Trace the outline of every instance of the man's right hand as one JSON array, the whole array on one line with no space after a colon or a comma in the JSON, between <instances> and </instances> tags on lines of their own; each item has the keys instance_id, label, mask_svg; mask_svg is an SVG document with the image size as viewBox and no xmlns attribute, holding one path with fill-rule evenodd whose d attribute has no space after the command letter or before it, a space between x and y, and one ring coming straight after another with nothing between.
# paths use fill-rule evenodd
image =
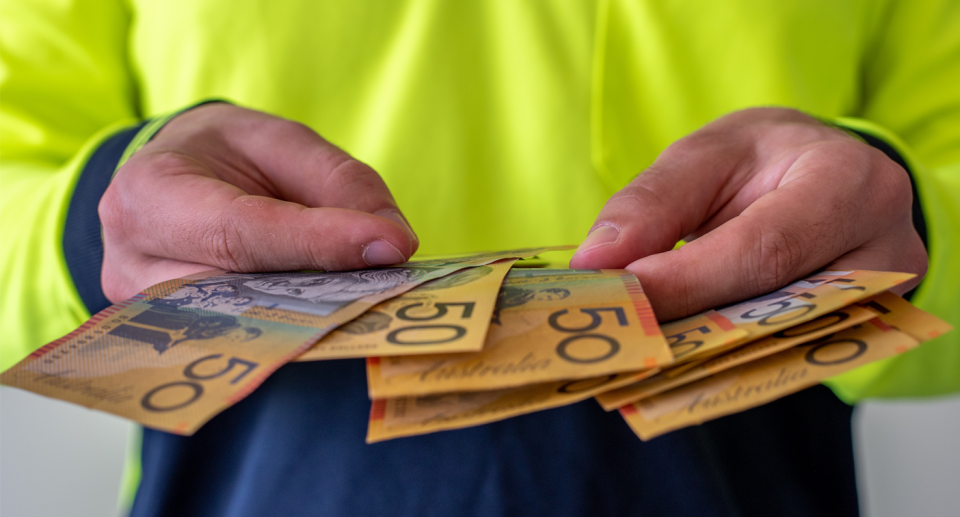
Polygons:
<instances>
[{"instance_id":1,"label":"man's right hand","mask_svg":"<svg viewBox=\"0 0 960 517\"><path fill-rule=\"evenodd\" d=\"M101 281L106 295L113 302L124 300L153 284L215 267L232 271L247 272L309 269L340 270L391 265L404 262L418 249L418 239L399 210L385 183L371 167L359 162L302 124L224 103L203 105L177 116L119 169L99 204L105 251Z\"/></svg>"}]
</instances>

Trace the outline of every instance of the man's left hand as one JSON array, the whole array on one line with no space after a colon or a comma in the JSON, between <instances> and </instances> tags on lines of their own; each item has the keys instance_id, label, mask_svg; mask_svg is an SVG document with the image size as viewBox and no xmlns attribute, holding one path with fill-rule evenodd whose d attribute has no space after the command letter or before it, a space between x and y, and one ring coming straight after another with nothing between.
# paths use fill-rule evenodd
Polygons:
<instances>
[{"instance_id":1,"label":"man's left hand","mask_svg":"<svg viewBox=\"0 0 960 517\"><path fill-rule=\"evenodd\" d=\"M916 286L927 269L927 253L912 223L912 191L908 173L880 151L795 109L753 108L727 115L669 146L650 167L608 201L570 263L573 268L626 268L638 277L662 322L770 292L819 269L842 270L861 269L917 273L917 279L897 287L900 294ZM683 238L689 243L674 250L675 243Z\"/></svg>"}]
</instances>

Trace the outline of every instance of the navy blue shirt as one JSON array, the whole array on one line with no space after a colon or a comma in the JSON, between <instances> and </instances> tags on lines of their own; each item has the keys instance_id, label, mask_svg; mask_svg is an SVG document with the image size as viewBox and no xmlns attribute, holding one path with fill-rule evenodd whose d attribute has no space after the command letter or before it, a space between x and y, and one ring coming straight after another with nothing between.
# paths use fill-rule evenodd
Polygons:
<instances>
[{"instance_id":1,"label":"navy blue shirt","mask_svg":"<svg viewBox=\"0 0 960 517\"><path fill-rule=\"evenodd\" d=\"M659 516L852 516L858 514L850 425L851 409L821 385L759 408L642 442L616 412L605 413L594 400L472 428L365 445L369 409L363 360L292 363L281 368L250 396L213 419L190 438L146 429L142 446L142 482L132 510L132 516L452 516L593 516L616 515Z\"/></svg>"}]
</instances>

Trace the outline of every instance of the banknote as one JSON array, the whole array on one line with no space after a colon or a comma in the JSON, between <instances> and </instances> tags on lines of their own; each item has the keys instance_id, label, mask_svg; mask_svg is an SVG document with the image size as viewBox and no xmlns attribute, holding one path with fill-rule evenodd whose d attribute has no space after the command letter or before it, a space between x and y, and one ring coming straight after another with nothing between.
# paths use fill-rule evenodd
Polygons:
<instances>
[{"instance_id":1,"label":"banknote","mask_svg":"<svg viewBox=\"0 0 960 517\"><path fill-rule=\"evenodd\" d=\"M276 322L169 305L139 296L104 310L72 333L39 349L0 376L0 383L104 411L138 422L148 427L188 436L215 415L249 394L275 370L313 345L319 334L316 329Z\"/></svg>"},{"instance_id":2,"label":"banknote","mask_svg":"<svg viewBox=\"0 0 960 517\"><path fill-rule=\"evenodd\" d=\"M611 374L593 378L569 381L560 381L489 391L449 393L373 400L370 415L367 444L400 437L425 434L439 431L476 426L542 410L563 406L584 400L603 390L639 380L656 372L652 369L638 374Z\"/></svg>"},{"instance_id":3,"label":"banknote","mask_svg":"<svg viewBox=\"0 0 960 517\"><path fill-rule=\"evenodd\" d=\"M678 387L734 367L784 350L799 344L817 339L865 322L878 316L877 312L855 305L851 305L790 328L779 331L769 336L752 342L730 351L692 363L692 367L673 375L660 374L622 388L598 395L597 399L606 411L610 411L646 398Z\"/></svg>"},{"instance_id":4,"label":"banknote","mask_svg":"<svg viewBox=\"0 0 960 517\"><path fill-rule=\"evenodd\" d=\"M626 270L566 270L518 269L510 272L501 290L483 350L477 353L368 358L368 382L371 398L382 398L468 391L487 391L530 384L595 377L628 371L651 369L670 363L673 357L637 279Z\"/></svg>"},{"instance_id":5,"label":"banknote","mask_svg":"<svg viewBox=\"0 0 960 517\"><path fill-rule=\"evenodd\" d=\"M670 339L676 358L674 364L659 374L659 378L673 378L695 368L715 356L744 344L811 320L886 290L915 276L911 274L865 271L824 271L789 285L777 291L720 309L707 311L700 315L676 322L679 330L670 330L670 324L664 325L665 333ZM613 408L630 399L631 394L641 393L644 388L640 386L629 386L620 389L619 393L611 393L597 398L605 408ZM742 331L737 339L717 339L721 336L708 326L695 327L698 318L702 321L710 320L718 325L724 321L723 327Z\"/></svg>"},{"instance_id":6,"label":"banknote","mask_svg":"<svg viewBox=\"0 0 960 517\"><path fill-rule=\"evenodd\" d=\"M467 268L420 285L396 298L380 303L356 319L334 330L296 360L300 361L377 356L389 356L480 351L483 346L501 284L515 260L505 259L491 264Z\"/></svg>"},{"instance_id":7,"label":"banknote","mask_svg":"<svg viewBox=\"0 0 960 517\"><path fill-rule=\"evenodd\" d=\"M675 364L679 364L688 357L704 349L713 349L741 341L749 333L745 330L739 329L731 322L715 311L711 310L683 319L662 325L662 331L667 339L675 359Z\"/></svg>"},{"instance_id":8,"label":"banknote","mask_svg":"<svg viewBox=\"0 0 960 517\"><path fill-rule=\"evenodd\" d=\"M855 271L823 271L789 285L775 292L716 310L737 327L749 333L741 342L748 342L800 324L887 290L917 275L906 273L881 272L859 270ZM686 357L689 359L716 351L703 348Z\"/></svg>"},{"instance_id":9,"label":"banknote","mask_svg":"<svg viewBox=\"0 0 960 517\"><path fill-rule=\"evenodd\" d=\"M504 259L538 255L547 251L568 249L569 245L554 247L528 248L409 262L400 266L386 268L335 272L310 271L248 274L212 270L152 286L144 292L147 299L172 306L204 310L229 315L242 315L249 318L279 322L315 328L327 332L359 316L377 304L400 295L422 284L470 267L484 265Z\"/></svg>"},{"instance_id":10,"label":"banknote","mask_svg":"<svg viewBox=\"0 0 960 517\"><path fill-rule=\"evenodd\" d=\"M860 306L876 311L880 320L893 327L909 334L919 341L923 342L937 337L951 330L952 326L936 317L914 306L910 302L891 292L887 291L873 297L860 303Z\"/></svg>"},{"instance_id":11,"label":"banknote","mask_svg":"<svg viewBox=\"0 0 960 517\"><path fill-rule=\"evenodd\" d=\"M647 440L670 431L755 407L777 399L864 364L904 352L917 346L919 342L908 333L899 331L876 318L867 322L811 342L798 345L773 355L756 360L620 408L620 413L641 439Z\"/></svg>"},{"instance_id":12,"label":"banknote","mask_svg":"<svg viewBox=\"0 0 960 517\"><path fill-rule=\"evenodd\" d=\"M668 375L676 375L692 366L694 359L715 350L729 348L743 342L748 335L748 331L738 327L714 310L709 310L702 313L680 320L662 325L662 329L671 347L675 360L673 364L665 368L663 374Z\"/></svg>"},{"instance_id":13,"label":"banknote","mask_svg":"<svg viewBox=\"0 0 960 517\"><path fill-rule=\"evenodd\" d=\"M663 377L665 371L677 372L685 366L681 362L688 356L702 349L715 349L740 342L749 332L737 328L728 319L711 310L663 325L661 329L666 338L674 356L674 362L655 377ZM635 390L644 388L637 383L616 389L612 389L596 396L598 402L608 411L617 408L633 399Z\"/></svg>"},{"instance_id":14,"label":"banknote","mask_svg":"<svg viewBox=\"0 0 960 517\"><path fill-rule=\"evenodd\" d=\"M74 332L35 351L0 377L2 383L127 417L149 427L189 435L210 418L249 394L279 367L303 353L334 328L357 317L371 307L420 285L466 268L488 264L502 259L536 255L556 248L528 248L409 263L393 268L340 272L309 272L242 274L213 270L155 285L126 301L103 310Z\"/></svg>"}]
</instances>

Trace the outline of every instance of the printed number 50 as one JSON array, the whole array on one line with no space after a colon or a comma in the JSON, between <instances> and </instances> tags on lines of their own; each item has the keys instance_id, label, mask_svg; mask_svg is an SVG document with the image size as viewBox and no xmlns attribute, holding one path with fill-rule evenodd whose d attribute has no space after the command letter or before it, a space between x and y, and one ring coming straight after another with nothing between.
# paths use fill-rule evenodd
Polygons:
<instances>
[{"instance_id":1,"label":"printed number 50","mask_svg":"<svg viewBox=\"0 0 960 517\"><path fill-rule=\"evenodd\" d=\"M386 337L387 342L397 345L430 345L448 343L459 339L466 335L468 329L459 325L424 325L420 324L403 327L391 331ZM447 315L450 306L460 306L462 310L461 319L467 319L471 318L475 305L473 301L452 303L435 303L436 312L427 316L414 316L409 314L408 310L424 305L420 303L414 303L403 307L396 312L397 318L401 320L419 322L435 320ZM402 339L403 333L416 330L427 331L453 331L449 336L443 336L433 339L408 340Z\"/></svg>"},{"instance_id":2,"label":"printed number 50","mask_svg":"<svg viewBox=\"0 0 960 517\"><path fill-rule=\"evenodd\" d=\"M235 384L260 365L253 362L233 357L228 360L226 365L221 370L208 374L201 374L196 371L197 367L203 363L221 358L223 354L214 354L195 360L184 368L183 375L190 381L175 381L158 386L145 394L141 401L141 406L148 411L159 412L172 411L188 406L200 398L204 392L203 386L196 381L203 381L215 379L227 374L236 367L246 368L231 380L229 384ZM173 389L178 387L186 388L190 394L185 400L176 403L163 405L155 402L153 398L166 390Z\"/></svg>"}]
</instances>

